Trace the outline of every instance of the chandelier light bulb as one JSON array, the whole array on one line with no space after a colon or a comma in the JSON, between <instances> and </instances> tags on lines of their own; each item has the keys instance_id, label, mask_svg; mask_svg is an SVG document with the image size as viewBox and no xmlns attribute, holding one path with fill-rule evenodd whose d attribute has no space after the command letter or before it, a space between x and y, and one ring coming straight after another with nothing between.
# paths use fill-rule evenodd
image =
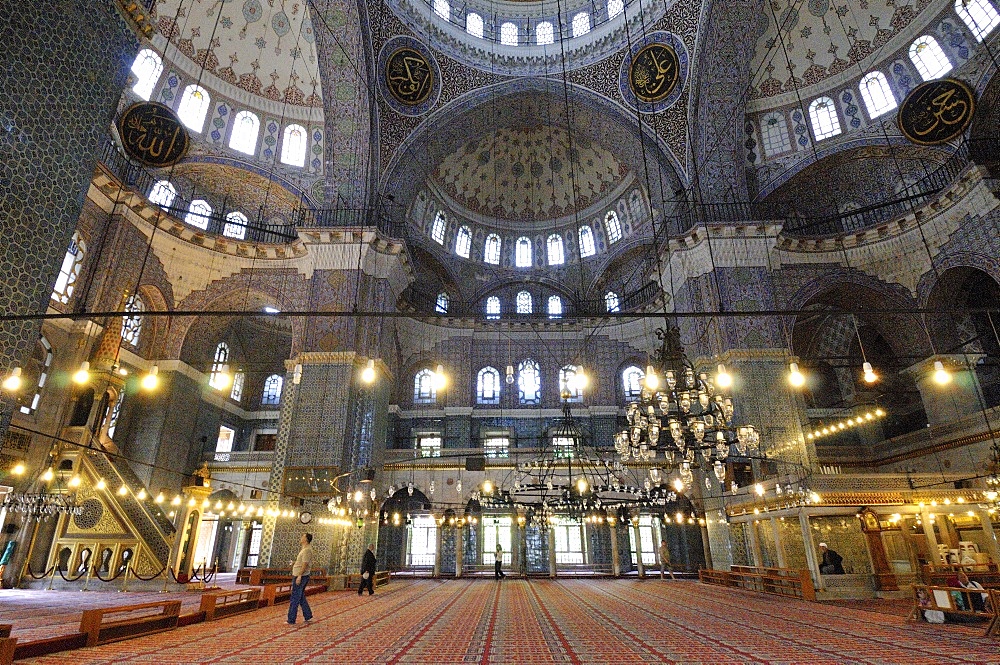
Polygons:
<instances>
[{"instance_id":1,"label":"chandelier light bulb","mask_svg":"<svg viewBox=\"0 0 1000 665\"><path fill-rule=\"evenodd\" d=\"M788 378L789 382L792 386L797 388L802 387L805 383L805 377L800 371L797 363L792 362L789 366L789 373Z\"/></svg>"},{"instance_id":2,"label":"chandelier light bulb","mask_svg":"<svg viewBox=\"0 0 1000 665\"><path fill-rule=\"evenodd\" d=\"M876 375L870 362L863 362L863 377L866 383L871 384L877 382L878 378L877 373Z\"/></svg>"},{"instance_id":3,"label":"chandelier light bulb","mask_svg":"<svg viewBox=\"0 0 1000 665\"><path fill-rule=\"evenodd\" d=\"M139 492L137 493L136 498L140 500L145 500L147 496L147 494L145 488L141 488Z\"/></svg>"},{"instance_id":4,"label":"chandelier light bulb","mask_svg":"<svg viewBox=\"0 0 1000 665\"><path fill-rule=\"evenodd\" d=\"M363 494L360 490L356 490L353 497L355 502L361 502L363 498Z\"/></svg>"},{"instance_id":5,"label":"chandelier light bulb","mask_svg":"<svg viewBox=\"0 0 1000 665\"><path fill-rule=\"evenodd\" d=\"M942 361L936 360L934 363L934 373L933 377L935 382L940 385L947 385L951 380L951 374L944 366Z\"/></svg>"},{"instance_id":6,"label":"chandelier light bulb","mask_svg":"<svg viewBox=\"0 0 1000 665\"><path fill-rule=\"evenodd\" d=\"M26 470L25 464L18 462L12 467L11 472L14 476L19 476L24 474Z\"/></svg>"},{"instance_id":7,"label":"chandelier light bulb","mask_svg":"<svg viewBox=\"0 0 1000 665\"><path fill-rule=\"evenodd\" d=\"M492 494L494 487L492 481L486 479L482 486L483 492L486 494Z\"/></svg>"},{"instance_id":8,"label":"chandelier light bulb","mask_svg":"<svg viewBox=\"0 0 1000 665\"><path fill-rule=\"evenodd\" d=\"M233 379L231 374L226 370L221 370L215 377L212 385L218 390L222 391L231 386Z\"/></svg>"},{"instance_id":9,"label":"chandelier light bulb","mask_svg":"<svg viewBox=\"0 0 1000 665\"><path fill-rule=\"evenodd\" d=\"M80 369L74 374L72 378L74 382L80 385L86 384L90 378L90 372L89 374L90 365L89 361L83 361L81 364Z\"/></svg>"},{"instance_id":10,"label":"chandelier light bulb","mask_svg":"<svg viewBox=\"0 0 1000 665\"><path fill-rule=\"evenodd\" d=\"M123 485L118 489L118 495L123 496L127 495L128 491L128 490L127 486Z\"/></svg>"},{"instance_id":11,"label":"chandelier light bulb","mask_svg":"<svg viewBox=\"0 0 1000 665\"><path fill-rule=\"evenodd\" d=\"M586 389L589 384L589 378L585 372L582 369L575 373L573 381L574 386L577 390L582 391Z\"/></svg>"},{"instance_id":12,"label":"chandelier light bulb","mask_svg":"<svg viewBox=\"0 0 1000 665\"><path fill-rule=\"evenodd\" d=\"M514 384L514 369L513 365L508 365L506 368L506 376L505 380L508 386Z\"/></svg>"},{"instance_id":13,"label":"chandelier light bulb","mask_svg":"<svg viewBox=\"0 0 1000 665\"><path fill-rule=\"evenodd\" d=\"M80 479L79 475L74 474L68 482L68 486L74 488L79 487L81 483L81 479Z\"/></svg>"},{"instance_id":14,"label":"chandelier light bulb","mask_svg":"<svg viewBox=\"0 0 1000 665\"><path fill-rule=\"evenodd\" d=\"M715 383L719 388L728 388L732 386L733 380L731 375L727 371L724 364L720 363L717 368L717 373Z\"/></svg>"},{"instance_id":15,"label":"chandelier light bulb","mask_svg":"<svg viewBox=\"0 0 1000 665\"><path fill-rule=\"evenodd\" d=\"M656 374L652 365L647 365L645 376L645 383L647 388L652 391L656 391L659 386L659 379Z\"/></svg>"},{"instance_id":16,"label":"chandelier light bulb","mask_svg":"<svg viewBox=\"0 0 1000 665\"><path fill-rule=\"evenodd\" d=\"M160 504L164 502L165 498L164 494L162 492L158 493L154 500L155 503Z\"/></svg>"},{"instance_id":17,"label":"chandelier light bulb","mask_svg":"<svg viewBox=\"0 0 1000 665\"><path fill-rule=\"evenodd\" d=\"M50 466L43 474L40 479L45 482L50 482L54 477L54 472Z\"/></svg>"},{"instance_id":18,"label":"chandelier light bulb","mask_svg":"<svg viewBox=\"0 0 1000 665\"><path fill-rule=\"evenodd\" d=\"M3 389L12 392L18 391L22 385L22 367L15 367L11 372L9 376L5 378L2 384Z\"/></svg>"},{"instance_id":19,"label":"chandelier light bulb","mask_svg":"<svg viewBox=\"0 0 1000 665\"><path fill-rule=\"evenodd\" d=\"M158 365L154 365L150 368L149 373L144 376L141 382L141 385L144 390L151 391L156 389L159 383L158 374Z\"/></svg>"},{"instance_id":20,"label":"chandelier light bulb","mask_svg":"<svg viewBox=\"0 0 1000 665\"><path fill-rule=\"evenodd\" d=\"M375 367L375 359L369 359L366 366L362 372L361 377L362 381L367 384L372 384L375 380L376 376Z\"/></svg>"},{"instance_id":21,"label":"chandelier light bulb","mask_svg":"<svg viewBox=\"0 0 1000 665\"><path fill-rule=\"evenodd\" d=\"M580 494L584 494L588 490L589 484L585 478L581 477L577 482L577 488Z\"/></svg>"},{"instance_id":22,"label":"chandelier light bulb","mask_svg":"<svg viewBox=\"0 0 1000 665\"><path fill-rule=\"evenodd\" d=\"M97 490L105 490L107 486L107 485L106 481L102 478L100 478L96 484L96 486L95 486Z\"/></svg>"},{"instance_id":23,"label":"chandelier light bulb","mask_svg":"<svg viewBox=\"0 0 1000 665\"><path fill-rule=\"evenodd\" d=\"M681 493L684 491L684 482L679 478L675 478L672 484L676 492Z\"/></svg>"}]
</instances>

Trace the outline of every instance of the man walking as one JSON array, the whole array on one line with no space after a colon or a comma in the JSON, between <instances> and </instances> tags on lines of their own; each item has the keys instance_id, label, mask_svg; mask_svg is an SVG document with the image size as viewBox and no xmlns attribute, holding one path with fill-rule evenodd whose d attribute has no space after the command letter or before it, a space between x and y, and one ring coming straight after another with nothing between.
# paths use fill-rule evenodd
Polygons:
<instances>
[{"instance_id":1,"label":"man walking","mask_svg":"<svg viewBox=\"0 0 1000 665\"><path fill-rule=\"evenodd\" d=\"M301 548L293 565L291 573L293 580L287 623L292 625L296 624L298 609L301 604L303 617L306 623L310 622L313 616L305 595L305 591L311 571L311 563L313 551L311 545L312 533L303 533L300 539Z\"/></svg>"},{"instance_id":2,"label":"man walking","mask_svg":"<svg viewBox=\"0 0 1000 665\"><path fill-rule=\"evenodd\" d=\"M669 572L671 579L676 580L676 578L672 570L670 559L669 549L665 540L662 540L658 549L658 554L660 569L660 578L665 580L665 571Z\"/></svg>"},{"instance_id":3,"label":"man walking","mask_svg":"<svg viewBox=\"0 0 1000 665\"><path fill-rule=\"evenodd\" d=\"M374 594L374 581L376 570L376 558L374 552L375 545L370 543L363 557L361 567L361 575L362 579L358 591L358 596L362 595L362 591L367 588L370 596Z\"/></svg>"}]
</instances>

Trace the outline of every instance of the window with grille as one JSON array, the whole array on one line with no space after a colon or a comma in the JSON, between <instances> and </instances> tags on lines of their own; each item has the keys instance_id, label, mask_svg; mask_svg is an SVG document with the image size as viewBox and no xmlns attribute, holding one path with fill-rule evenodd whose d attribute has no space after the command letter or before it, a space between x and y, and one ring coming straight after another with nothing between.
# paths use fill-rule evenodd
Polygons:
<instances>
[{"instance_id":1,"label":"window with grille","mask_svg":"<svg viewBox=\"0 0 1000 665\"><path fill-rule=\"evenodd\" d=\"M584 258L592 256L596 254L596 246L593 231L589 225L583 225L579 231L579 237L580 255Z\"/></svg>"},{"instance_id":2,"label":"window with grille","mask_svg":"<svg viewBox=\"0 0 1000 665\"><path fill-rule=\"evenodd\" d=\"M450 299L447 293L441 292L443 293L438 294L436 301L435 310L438 313L447 313L450 301Z\"/></svg>"},{"instance_id":3,"label":"window with grille","mask_svg":"<svg viewBox=\"0 0 1000 665\"><path fill-rule=\"evenodd\" d=\"M229 381L228 376L230 350L228 346L225 342L221 342L217 345L210 373L209 385L214 388L221 389L227 386Z\"/></svg>"},{"instance_id":4,"label":"window with grille","mask_svg":"<svg viewBox=\"0 0 1000 665\"><path fill-rule=\"evenodd\" d=\"M307 150L307 136L305 128L296 124L285 127L283 138L281 156L281 161L286 164L299 167L304 167Z\"/></svg>"},{"instance_id":5,"label":"window with grille","mask_svg":"<svg viewBox=\"0 0 1000 665\"><path fill-rule=\"evenodd\" d=\"M547 308L548 318L553 319L557 319L563 317L563 302L561 297L557 295L551 295L548 299Z\"/></svg>"},{"instance_id":6,"label":"window with grille","mask_svg":"<svg viewBox=\"0 0 1000 665\"><path fill-rule=\"evenodd\" d=\"M989 0L956 0L954 7L957 14L980 43L1000 24L1000 14Z\"/></svg>"},{"instance_id":7,"label":"window with grille","mask_svg":"<svg viewBox=\"0 0 1000 665\"><path fill-rule=\"evenodd\" d=\"M442 445L442 438L440 434L422 434L417 436L417 447L421 457L440 457Z\"/></svg>"},{"instance_id":8,"label":"window with grille","mask_svg":"<svg viewBox=\"0 0 1000 665\"><path fill-rule=\"evenodd\" d=\"M766 155L773 156L791 150L791 143L785 116L781 111L775 111L764 115L760 120L762 141L762 145Z\"/></svg>"},{"instance_id":9,"label":"window with grille","mask_svg":"<svg viewBox=\"0 0 1000 665\"><path fill-rule=\"evenodd\" d=\"M933 80L942 77L952 70L952 64L935 38L929 35L925 35L916 39L909 48L909 56L923 81Z\"/></svg>"},{"instance_id":10,"label":"window with grille","mask_svg":"<svg viewBox=\"0 0 1000 665\"><path fill-rule=\"evenodd\" d=\"M207 229L210 217L213 211L211 206L204 200L198 199L191 202L188 212L185 217L185 222L190 225L202 229Z\"/></svg>"},{"instance_id":11,"label":"window with grille","mask_svg":"<svg viewBox=\"0 0 1000 665\"><path fill-rule=\"evenodd\" d=\"M554 43L554 28L552 23L546 21L538 24L535 29L536 39L536 43L539 45L549 45Z\"/></svg>"},{"instance_id":12,"label":"window with grille","mask_svg":"<svg viewBox=\"0 0 1000 665\"><path fill-rule=\"evenodd\" d=\"M841 128L833 100L828 97L822 97L813 101L809 106L809 114L814 136L817 141L823 140L837 135L841 133Z\"/></svg>"},{"instance_id":13,"label":"window with grille","mask_svg":"<svg viewBox=\"0 0 1000 665\"><path fill-rule=\"evenodd\" d=\"M255 154L260 124L258 116L252 112L245 110L238 113L234 118L229 143L229 147L239 152L250 155Z\"/></svg>"},{"instance_id":14,"label":"window with grille","mask_svg":"<svg viewBox=\"0 0 1000 665\"><path fill-rule=\"evenodd\" d=\"M265 380L262 397L261 404L268 406L277 406L280 402L283 383L283 377L276 374L270 376Z\"/></svg>"},{"instance_id":15,"label":"window with grille","mask_svg":"<svg viewBox=\"0 0 1000 665\"><path fill-rule=\"evenodd\" d=\"M500 40L502 45L509 46L518 46L518 28L516 24L512 22L506 22L501 25Z\"/></svg>"},{"instance_id":16,"label":"window with grille","mask_svg":"<svg viewBox=\"0 0 1000 665\"><path fill-rule=\"evenodd\" d=\"M467 17L466 31L471 35L479 38L483 38L484 32L484 25L482 17L475 13L469 13Z\"/></svg>"},{"instance_id":17,"label":"window with grille","mask_svg":"<svg viewBox=\"0 0 1000 665\"><path fill-rule=\"evenodd\" d=\"M434 384L434 377L433 372L429 369L425 368L416 373L414 379L414 403L434 403L436 400L436 390Z\"/></svg>"},{"instance_id":18,"label":"window with grille","mask_svg":"<svg viewBox=\"0 0 1000 665\"><path fill-rule=\"evenodd\" d=\"M642 388L642 381L644 377L644 372L638 366L630 366L625 369L622 374L623 390L626 400L639 399Z\"/></svg>"},{"instance_id":19,"label":"window with grille","mask_svg":"<svg viewBox=\"0 0 1000 665\"><path fill-rule=\"evenodd\" d=\"M584 12L580 12L573 17L572 22L572 37L579 37L588 34L590 31L591 26L589 13Z\"/></svg>"},{"instance_id":20,"label":"window with grille","mask_svg":"<svg viewBox=\"0 0 1000 665\"><path fill-rule=\"evenodd\" d=\"M125 304L124 310L132 315L123 318L122 330L121 332L123 340L133 347L138 346L142 325L142 318L141 313L145 311L145 306L143 302L140 298L133 294L128 299Z\"/></svg>"},{"instance_id":21,"label":"window with grille","mask_svg":"<svg viewBox=\"0 0 1000 665\"><path fill-rule=\"evenodd\" d=\"M534 360L526 360L519 363L518 376L519 400L521 404L537 404L540 400L541 383L539 366Z\"/></svg>"},{"instance_id":22,"label":"window with grille","mask_svg":"<svg viewBox=\"0 0 1000 665\"><path fill-rule=\"evenodd\" d=\"M509 445L510 441L508 436L504 435L490 435L483 439L483 446L485 457L492 458L505 457L509 456Z\"/></svg>"},{"instance_id":23,"label":"window with grille","mask_svg":"<svg viewBox=\"0 0 1000 665\"><path fill-rule=\"evenodd\" d=\"M547 240L547 248L548 264L551 266L562 265L565 259L563 241L561 237L557 234L551 234Z\"/></svg>"},{"instance_id":24,"label":"window with grille","mask_svg":"<svg viewBox=\"0 0 1000 665\"><path fill-rule=\"evenodd\" d=\"M500 318L501 312L501 305L499 297L495 296L487 297L485 310L487 319L495 320Z\"/></svg>"},{"instance_id":25,"label":"window with grille","mask_svg":"<svg viewBox=\"0 0 1000 665\"><path fill-rule=\"evenodd\" d=\"M499 236L495 234L490 234L486 240L484 248L484 262L495 265L499 265L501 252L501 240Z\"/></svg>"},{"instance_id":26,"label":"window with grille","mask_svg":"<svg viewBox=\"0 0 1000 665\"><path fill-rule=\"evenodd\" d=\"M622 239L622 227L618 216L615 211L609 211L605 218L605 228L607 235L608 243L614 243Z\"/></svg>"},{"instance_id":27,"label":"window with grille","mask_svg":"<svg viewBox=\"0 0 1000 665\"><path fill-rule=\"evenodd\" d=\"M614 18L619 15L623 13L625 4L624 0L609 0L607 4L607 9L609 18Z\"/></svg>"},{"instance_id":28,"label":"window with grille","mask_svg":"<svg viewBox=\"0 0 1000 665\"><path fill-rule=\"evenodd\" d=\"M433 0L433 11L444 20L449 20L450 16L450 6L448 0Z\"/></svg>"},{"instance_id":29,"label":"window with grille","mask_svg":"<svg viewBox=\"0 0 1000 665\"><path fill-rule=\"evenodd\" d=\"M860 82L860 92L870 117L874 119L896 108L897 103L884 74L879 71L874 71L865 75Z\"/></svg>"},{"instance_id":30,"label":"window with grille","mask_svg":"<svg viewBox=\"0 0 1000 665\"><path fill-rule=\"evenodd\" d=\"M68 304L72 296L81 272L83 260L86 252L86 245L76 231L72 236L70 244L60 269L51 298L63 304Z\"/></svg>"},{"instance_id":31,"label":"window with grille","mask_svg":"<svg viewBox=\"0 0 1000 665\"><path fill-rule=\"evenodd\" d=\"M230 397L234 402L241 402L242 399L245 381L245 373L239 371L234 374L232 387Z\"/></svg>"},{"instance_id":32,"label":"window with grille","mask_svg":"<svg viewBox=\"0 0 1000 665\"><path fill-rule=\"evenodd\" d=\"M135 94L144 100L149 100L163 70L163 63L161 57L151 49L143 49L138 54L131 68L132 73L137 77L132 89Z\"/></svg>"},{"instance_id":33,"label":"window with grille","mask_svg":"<svg viewBox=\"0 0 1000 665\"><path fill-rule=\"evenodd\" d=\"M531 241L526 237L521 237L516 241L515 254L515 265L518 267L532 267L532 254Z\"/></svg>"},{"instance_id":34,"label":"window with grille","mask_svg":"<svg viewBox=\"0 0 1000 665\"><path fill-rule=\"evenodd\" d=\"M245 239L246 235L248 220L244 214L238 211L234 211L226 214L226 222L223 229L223 235L230 238L237 239Z\"/></svg>"},{"instance_id":35,"label":"window with grille","mask_svg":"<svg viewBox=\"0 0 1000 665\"><path fill-rule=\"evenodd\" d=\"M531 294L526 291L521 291L517 293L516 300L516 314L531 314L533 310L533 302Z\"/></svg>"},{"instance_id":36,"label":"window with grille","mask_svg":"<svg viewBox=\"0 0 1000 665\"><path fill-rule=\"evenodd\" d=\"M456 234L455 249L455 253L464 258L469 258L471 250L471 230L466 226L461 226Z\"/></svg>"},{"instance_id":37,"label":"window with grille","mask_svg":"<svg viewBox=\"0 0 1000 665\"><path fill-rule=\"evenodd\" d=\"M188 128L197 133L201 133L210 103L210 96L205 89L197 85L189 85L184 90L177 112L178 117Z\"/></svg>"},{"instance_id":38,"label":"window with grille","mask_svg":"<svg viewBox=\"0 0 1000 665\"><path fill-rule=\"evenodd\" d=\"M446 218L443 213L439 212L436 215L432 224L431 235L432 239L440 245L444 244L446 224Z\"/></svg>"},{"instance_id":39,"label":"window with grille","mask_svg":"<svg viewBox=\"0 0 1000 665\"><path fill-rule=\"evenodd\" d=\"M477 379L477 404L494 405L499 403L501 386L499 372L495 367L488 366L483 368L478 372Z\"/></svg>"},{"instance_id":40,"label":"window with grille","mask_svg":"<svg viewBox=\"0 0 1000 665\"><path fill-rule=\"evenodd\" d=\"M610 291L605 294L605 301L607 312L620 312L620 305L619 296L614 292Z\"/></svg>"},{"instance_id":41,"label":"window with grille","mask_svg":"<svg viewBox=\"0 0 1000 665\"><path fill-rule=\"evenodd\" d=\"M171 206L176 196L177 192L173 184L166 180L162 180L155 183L150 192L149 198L150 202L158 205L165 210Z\"/></svg>"}]
</instances>

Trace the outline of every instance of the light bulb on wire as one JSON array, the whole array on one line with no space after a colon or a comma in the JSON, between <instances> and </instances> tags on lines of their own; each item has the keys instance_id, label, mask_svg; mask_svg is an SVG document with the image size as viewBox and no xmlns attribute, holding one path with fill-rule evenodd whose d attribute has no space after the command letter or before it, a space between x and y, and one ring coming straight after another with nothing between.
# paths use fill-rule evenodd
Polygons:
<instances>
[{"instance_id":1,"label":"light bulb on wire","mask_svg":"<svg viewBox=\"0 0 1000 665\"><path fill-rule=\"evenodd\" d=\"M21 367L15 367L11 372L4 380L2 384L3 389L12 392L18 391L22 385L22 381L21 377L23 371Z\"/></svg>"},{"instance_id":2,"label":"light bulb on wire","mask_svg":"<svg viewBox=\"0 0 1000 665\"><path fill-rule=\"evenodd\" d=\"M433 378L434 386L436 390L442 390L446 386L447 378L444 372L443 364L438 364L435 370Z\"/></svg>"},{"instance_id":3,"label":"light bulb on wire","mask_svg":"<svg viewBox=\"0 0 1000 665\"><path fill-rule=\"evenodd\" d=\"M367 384L372 384L375 380L376 376L375 367L375 359L369 359L366 366L361 374L362 381Z\"/></svg>"},{"instance_id":4,"label":"light bulb on wire","mask_svg":"<svg viewBox=\"0 0 1000 665\"><path fill-rule=\"evenodd\" d=\"M513 365L508 365L506 368L506 376L505 381L507 385L513 385L514 381L514 369Z\"/></svg>"},{"instance_id":5,"label":"light bulb on wire","mask_svg":"<svg viewBox=\"0 0 1000 665\"><path fill-rule=\"evenodd\" d=\"M724 388L728 388L732 386L733 380L732 376L727 371L724 364L720 363L717 368L717 372L715 380L716 387Z\"/></svg>"},{"instance_id":6,"label":"light bulb on wire","mask_svg":"<svg viewBox=\"0 0 1000 665\"><path fill-rule=\"evenodd\" d=\"M863 362L863 377L865 382L870 384L874 383L878 381L878 376L874 371L871 363L867 362Z\"/></svg>"},{"instance_id":7,"label":"light bulb on wire","mask_svg":"<svg viewBox=\"0 0 1000 665\"><path fill-rule=\"evenodd\" d=\"M645 377L645 383L647 388L651 391L656 391L659 386L659 379L656 374L652 365L647 365Z\"/></svg>"},{"instance_id":8,"label":"light bulb on wire","mask_svg":"<svg viewBox=\"0 0 1000 665\"><path fill-rule=\"evenodd\" d=\"M89 361L83 361L81 364L80 369L74 374L72 378L74 382L80 385L86 384L90 379L90 372L89 374L90 365Z\"/></svg>"},{"instance_id":9,"label":"light bulb on wire","mask_svg":"<svg viewBox=\"0 0 1000 665\"><path fill-rule=\"evenodd\" d=\"M789 373L788 378L789 382L792 386L797 388L802 387L805 383L805 377L800 371L797 363L793 362L789 366Z\"/></svg>"},{"instance_id":10,"label":"light bulb on wire","mask_svg":"<svg viewBox=\"0 0 1000 665\"><path fill-rule=\"evenodd\" d=\"M158 365L153 365L145 376L141 379L141 385L144 390L151 391L156 389L159 383L158 374Z\"/></svg>"},{"instance_id":11,"label":"light bulb on wire","mask_svg":"<svg viewBox=\"0 0 1000 665\"><path fill-rule=\"evenodd\" d=\"M933 377L935 382L940 385L945 385L951 381L951 374L944 366L942 361L936 360L934 363L934 373Z\"/></svg>"}]
</instances>

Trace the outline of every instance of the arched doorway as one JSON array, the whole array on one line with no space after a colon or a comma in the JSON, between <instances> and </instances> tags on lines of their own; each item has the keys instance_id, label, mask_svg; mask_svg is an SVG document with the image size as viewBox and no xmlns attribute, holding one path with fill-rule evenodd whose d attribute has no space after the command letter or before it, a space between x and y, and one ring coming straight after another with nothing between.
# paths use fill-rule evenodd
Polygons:
<instances>
[{"instance_id":1,"label":"arched doorway","mask_svg":"<svg viewBox=\"0 0 1000 665\"><path fill-rule=\"evenodd\" d=\"M412 494L405 488L397 491L383 503L380 513L380 523L377 544L377 554L379 561L383 561L387 569L393 571L409 571L416 574L428 574L433 570L437 553L437 524L431 512L431 503L425 494L414 487Z\"/></svg>"}]
</instances>

